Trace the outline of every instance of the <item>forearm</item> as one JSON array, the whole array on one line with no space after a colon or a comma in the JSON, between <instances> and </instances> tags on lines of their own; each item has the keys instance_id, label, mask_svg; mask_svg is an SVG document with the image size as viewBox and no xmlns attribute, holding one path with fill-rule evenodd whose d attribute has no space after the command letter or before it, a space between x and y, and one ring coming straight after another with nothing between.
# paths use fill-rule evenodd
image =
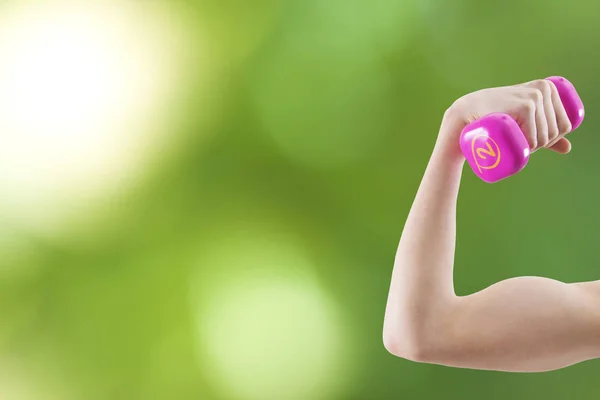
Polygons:
<instances>
[{"instance_id":1,"label":"forearm","mask_svg":"<svg viewBox=\"0 0 600 400\"><path fill-rule=\"evenodd\" d=\"M423 337L438 328L430 325L436 315L442 314L455 300L453 284L453 270L456 229L456 206L464 159L456 152L452 152L452 147L438 142L431 157L405 224L397 251L392 276L386 312L384 331L384 340L388 348L406 346L406 349L390 349L390 351L413 351L417 342L422 342Z\"/></svg>"}]
</instances>

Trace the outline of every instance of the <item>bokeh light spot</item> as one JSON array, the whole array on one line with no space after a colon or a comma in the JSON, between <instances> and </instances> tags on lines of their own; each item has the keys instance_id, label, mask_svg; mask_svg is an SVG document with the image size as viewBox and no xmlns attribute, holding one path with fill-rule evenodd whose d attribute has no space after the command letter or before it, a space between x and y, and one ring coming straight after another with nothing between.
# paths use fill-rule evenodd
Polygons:
<instances>
[{"instance_id":1,"label":"bokeh light spot","mask_svg":"<svg viewBox=\"0 0 600 400\"><path fill-rule=\"evenodd\" d=\"M130 186L140 175L146 162L162 143L159 125L163 120L165 108L173 98L181 52L179 35L181 30L172 26L171 11L162 8L134 2L101 1L79 2L54 0L45 2L19 2L3 5L0 21L0 173L0 185L3 189L0 205L0 216L17 220L20 225L38 231L56 227L73 214L77 206L87 207L103 198Z\"/></svg>"},{"instance_id":2,"label":"bokeh light spot","mask_svg":"<svg viewBox=\"0 0 600 400\"><path fill-rule=\"evenodd\" d=\"M340 380L347 366L344 359L348 337L341 329L341 317L334 303L311 273L311 265L298 250L286 243L270 242L263 237L235 243L226 240L227 246L219 245L212 262L205 266L221 271L215 275L207 277L194 290L202 295L197 317L200 342L200 355L209 379L228 398L241 400L316 399L329 398L340 389Z\"/></svg>"},{"instance_id":3,"label":"bokeh light spot","mask_svg":"<svg viewBox=\"0 0 600 400\"><path fill-rule=\"evenodd\" d=\"M65 365L56 359L56 353L49 357L49 352L43 349L44 353L36 354L3 355L0 359L0 384L2 400L72 400L77 399L78 383L66 377L64 369Z\"/></svg>"}]
</instances>

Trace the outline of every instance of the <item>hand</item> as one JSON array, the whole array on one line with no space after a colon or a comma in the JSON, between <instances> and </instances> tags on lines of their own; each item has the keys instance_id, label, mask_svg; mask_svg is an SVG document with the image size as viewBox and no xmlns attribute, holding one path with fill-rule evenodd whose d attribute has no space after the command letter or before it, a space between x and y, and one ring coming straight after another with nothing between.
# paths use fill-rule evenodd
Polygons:
<instances>
[{"instance_id":1,"label":"hand","mask_svg":"<svg viewBox=\"0 0 600 400\"><path fill-rule=\"evenodd\" d=\"M455 101L445 114L437 144L447 147L451 145L453 149L458 147L460 133L466 125L491 113L500 112L512 116L520 126L527 139L532 153L542 148L547 148L561 154L568 154L571 149L571 143L564 136L571 131L572 127L556 87L550 80L537 80L530 82L513 86L483 89L466 95Z\"/></svg>"}]
</instances>

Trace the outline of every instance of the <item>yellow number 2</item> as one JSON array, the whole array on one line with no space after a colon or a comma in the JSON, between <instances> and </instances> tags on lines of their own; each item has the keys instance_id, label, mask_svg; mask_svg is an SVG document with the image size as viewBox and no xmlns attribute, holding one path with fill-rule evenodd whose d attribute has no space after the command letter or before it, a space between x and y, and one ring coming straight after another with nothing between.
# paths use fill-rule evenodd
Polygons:
<instances>
[{"instance_id":1,"label":"yellow number 2","mask_svg":"<svg viewBox=\"0 0 600 400\"><path fill-rule=\"evenodd\" d=\"M496 157L496 154L490 145L490 143L488 142L486 142L487 149L479 148L477 150L477 155L481 158L485 160L486 158L486 156L482 154L486 154L492 157Z\"/></svg>"},{"instance_id":2,"label":"yellow number 2","mask_svg":"<svg viewBox=\"0 0 600 400\"><path fill-rule=\"evenodd\" d=\"M501 160L501 153L500 148L496 142L491 138L484 134L481 134L474 137L471 142L471 148L474 160L475 163L480 173L484 170L490 170L496 168L499 164ZM478 158L485 160L488 158L485 156L489 156L493 159L495 158L494 164L489 166L483 166L478 163ZM486 141L485 144L487 148L475 148L476 140L483 137ZM490 142L494 144L495 149L491 146Z\"/></svg>"}]
</instances>

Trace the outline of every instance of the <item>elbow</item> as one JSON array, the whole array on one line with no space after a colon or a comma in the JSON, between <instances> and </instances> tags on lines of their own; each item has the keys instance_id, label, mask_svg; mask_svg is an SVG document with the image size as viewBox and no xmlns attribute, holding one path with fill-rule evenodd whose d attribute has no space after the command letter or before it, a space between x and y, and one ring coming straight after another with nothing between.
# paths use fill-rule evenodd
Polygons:
<instances>
[{"instance_id":1,"label":"elbow","mask_svg":"<svg viewBox=\"0 0 600 400\"><path fill-rule=\"evenodd\" d=\"M397 357L405 359L410 361L422 363L432 363L436 358L436 351L430 340L424 335L413 334L411 335L398 334L398 332L384 330L383 335L383 343L386 350L391 354Z\"/></svg>"},{"instance_id":2,"label":"elbow","mask_svg":"<svg viewBox=\"0 0 600 400\"><path fill-rule=\"evenodd\" d=\"M440 307L418 312L412 310L401 312L388 312L384 319L383 334L383 343L386 350L394 356L415 362L434 364L443 364L453 352L457 342L457 338L452 327L454 323L451 316L456 315L457 305L454 297Z\"/></svg>"}]
</instances>

